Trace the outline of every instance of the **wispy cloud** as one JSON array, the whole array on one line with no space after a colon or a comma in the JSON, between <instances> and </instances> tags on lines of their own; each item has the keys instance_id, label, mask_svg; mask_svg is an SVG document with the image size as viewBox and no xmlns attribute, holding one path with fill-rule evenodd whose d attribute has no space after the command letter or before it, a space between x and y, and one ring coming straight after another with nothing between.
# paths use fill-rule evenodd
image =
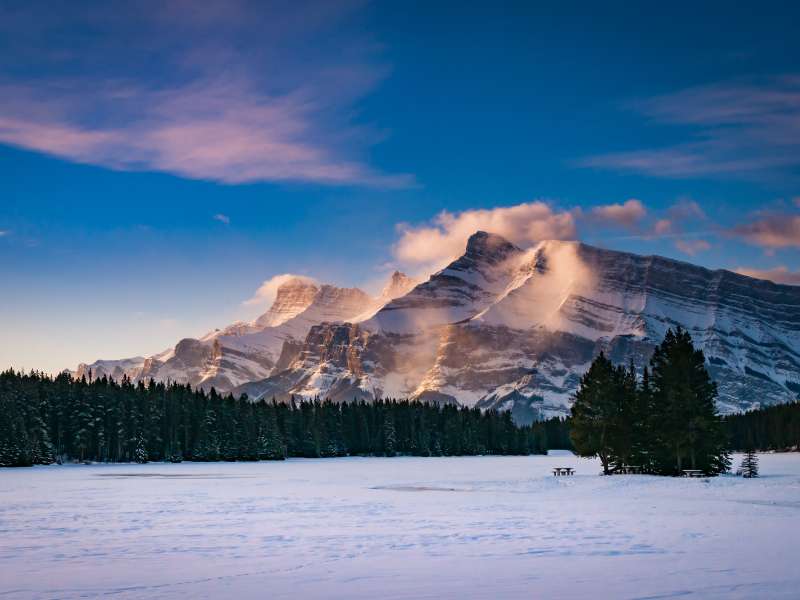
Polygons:
<instances>
[{"instance_id":1,"label":"wispy cloud","mask_svg":"<svg viewBox=\"0 0 800 600\"><path fill-rule=\"evenodd\" d=\"M647 210L639 199L630 199L622 203L612 204L596 207L591 210L590 214L594 219L620 225L629 228L634 228L647 214Z\"/></svg>"},{"instance_id":2,"label":"wispy cloud","mask_svg":"<svg viewBox=\"0 0 800 600\"><path fill-rule=\"evenodd\" d=\"M535 201L511 206L469 210L457 213L442 211L430 223L414 226L406 223L398 225L400 238L393 248L395 257L401 265L409 267L412 271L431 272L446 265L449 261L463 253L468 238L479 229L500 235L514 243L525 245L548 239L576 239L576 220L581 214L580 210L556 210L544 201Z\"/></svg>"},{"instance_id":3,"label":"wispy cloud","mask_svg":"<svg viewBox=\"0 0 800 600\"><path fill-rule=\"evenodd\" d=\"M7 230L0 230L0 237L3 237L9 234L10 232Z\"/></svg>"},{"instance_id":4,"label":"wispy cloud","mask_svg":"<svg viewBox=\"0 0 800 600\"><path fill-rule=\"evenodd\" d=\"M800 215L777 213L765 213L747 223L736 226L726 232L729 236L742 238L749 243L769 249L794 248L800 248Z\"/></svg>"},{"instance_id":5,"label":"wispy cloud","mask_svg":"<svg viewBox=\"0 0 800 600\"><path fill-rule=\"evenodd\" d=\"M213 215L213 219L222 223L226 225L229 225L231 221L230 222L230 217L224 214L220 213Z\"/></svg>"},{"instance_id":6,"label":"wispy cloud","mask_svg":"<svg viewBox=\"0 0 800 600\"><path fill-rule=\"evenodd\" d=\"M357 101L378 84L388 70L376 60L375 44L348 28L348 20L359 2L310 2L299 6L277 2L256 3L243 0L196 3L171 0L151 11L135 3L111 10L105 3L86 3L78 7L36 2L16 11L0 12L0 33L16 60L0 59L0 142L76 161L121 170L157 170L185 177L231 183L266 181L295 181L319 184L400 187L413 184L412 176L381 173L359 158L365 148L379 140L379 133L355 120Z\"/></svg>"},{"instance_id":7,"label":"wispy cloud","mask_svg":"<svg viewBox=\"0 0 800 600\"><path fill-rule=\"evenodd\" d=\"M634 103L629 107L656 123L689 128L686 141L678 144L655 148L641 148L589 157L578 162L583 166L641 173L654 176L677 178L715 176L754 178L800 166L800 76L786 76L756 83L729 82L696 87Z\"/></svg>"},{"instance_id":8,"label":"wispy cloud","mask_svg":"<svg viewBox=\"0 0 800 600\"><path fill-rule=\"evenodd\" d=\"M743 267L736 268L736 272L741 274L760 279L768 280L775 283L793 285L800 285L800 272L795 271L791 271L785 266L779 266L771 269L759 269Z\"/></svg>"}]
</instances>

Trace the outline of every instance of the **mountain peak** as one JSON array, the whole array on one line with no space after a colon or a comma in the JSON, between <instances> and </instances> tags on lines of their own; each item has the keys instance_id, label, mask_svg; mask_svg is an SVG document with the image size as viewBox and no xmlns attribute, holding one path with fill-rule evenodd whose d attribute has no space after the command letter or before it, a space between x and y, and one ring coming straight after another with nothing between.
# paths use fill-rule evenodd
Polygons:
<instances>
[{"instance_id":1,"label":"mountain peak","mask_svg":"<svg viewBox=\"0 0 800 600\"><path fill-rule=\"evenodd\" d=\"M392 274L390 278L391 281L402 279L409 279L409 277L404 273L398 270L395 270Z\"/></svg>"},{"instance_id":2,"label":"mountain peak","mask_svg":"<svg viewBox=\"0 0 800 600\"><path fill-rule=\"evenodd\" d=\"M278 286L275 299L270 309L255 321L255 325L260 328L277 326L296 316L309 307L314 300L320 288L312 279L300 276L294 276L287 279Z\"/></svg>"},{"instance_id":3,"label":"mountain peak","mask_svg":"<svg viewBox=\"0 0 800 600\"><path fill-rule=\"evenodd\" d=\"M416 281L404 273L396 270L392 274L381 292L381 298L393 299L403 295L412 289L416 283Z\"/></svg>"},{"instance_id":4,"label":"mountain peak","mask_svg":"<svg viewBox=\"0 0 800 600\"><path fill-rule=\"evenodd\" d=\"M358 288L345 288L327 284L323 284L318 290L313 300L313 305L342 307L353 306L365 306L369 304L371 300L368 294Z\"/></svg>"},{"instance_id":5,"label":"mountain peak","mask_svg":"<svg viewBox=\"0 0 800 600\"><path fill-rule=\"evenodd\" d=\"M277 290L278 294L285 293L299 289L312 289L316 290L319 287L314 280L308 277L297 275L289 277L278 286Z\"/></svg>"},{"instance_id":6,"label":"mountain peak","mask_svg":"<svg viewBox=\"0 0 800 600\"><path fill-rule=\"evenodd\" d=\"M478 231L469 237L466 248L465 256L472 258L486 257L490 257L501 260L510 254L519 251L517 247L500 235L484 231Z\"/></svg>"},{"instance_id":7,"label":"mountain peak","mask_svg":"<svg viewBox=\"0 0 800 600\"><path fill-rule=\"evenodd\" d=\"M518 270L518 259L524 252L500 235L479 231L470 236L465 253L426 281L416 286L406 294L389 302L371 319L364 324L365 328L374 328L385 332L402 333L416 332L427 327L457 323L471 318L485 309L498 294L502 293Z\"/></svg>"}]
</instances>

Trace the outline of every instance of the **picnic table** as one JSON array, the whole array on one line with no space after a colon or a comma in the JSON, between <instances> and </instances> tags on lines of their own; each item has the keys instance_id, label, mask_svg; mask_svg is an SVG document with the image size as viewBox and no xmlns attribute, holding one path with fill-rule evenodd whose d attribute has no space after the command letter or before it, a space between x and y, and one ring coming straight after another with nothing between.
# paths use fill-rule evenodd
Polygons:
<instances>
[{"instance_id":1,"label":"picnic table","mask_svg":"<svg viewBox=\"0 0 800 600\"><path fill-rule=\"evenodd\" d=\"M553 470L553 476L570 476L574 474L575 470L569 467L554 467Z\"/></svg>"},{"instance_id":2,"label":"picnic table","mask_svg":"<svg viewBox=\"0 0 800 600\"><path fill-rule=\"evenodd\" d=\"M704 477L705 473L701 470L684 469L683 471L682 469L682 476L685 477Z\"/></svg>"},{"instance_id":3,"label":"picnic table","mask_svg":"<svg viewBox=\"0 0 800 600\"><path fill-rule=\"evenodd\" d=\"M641 474L643 471L643 467L636 465L622 465L613 470L614 474Z\"/></svg>"}]
</instances>

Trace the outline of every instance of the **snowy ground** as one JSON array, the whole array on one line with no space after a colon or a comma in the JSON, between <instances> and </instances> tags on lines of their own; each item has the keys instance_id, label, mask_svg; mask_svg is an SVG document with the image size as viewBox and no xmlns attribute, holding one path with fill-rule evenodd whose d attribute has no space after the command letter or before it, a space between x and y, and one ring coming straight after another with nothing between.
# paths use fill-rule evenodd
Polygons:
<instances>
[{"instance_id":1,"label":"snowy ground","mask_svg":"<svg viewBox=\"0 0 800 600\"><path fill-rule=\"evenodd\" d=\"M281 463L165 464L44 467L0 470L0 598L293 598L528 598L800 598L800 454L761 456L762 479L748 480L730 476L693 480L639 476L599 477L599 464L569 456L291 460ZM553 478L551 466L575 466L579 473L571 478Z\"/></svg>"}]
</instances>

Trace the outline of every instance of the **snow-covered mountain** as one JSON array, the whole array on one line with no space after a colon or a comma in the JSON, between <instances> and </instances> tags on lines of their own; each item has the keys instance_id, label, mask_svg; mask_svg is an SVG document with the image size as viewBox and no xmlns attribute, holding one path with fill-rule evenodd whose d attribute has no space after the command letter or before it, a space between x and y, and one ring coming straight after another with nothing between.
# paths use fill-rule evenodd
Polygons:
<instances>
[{"instance_id":1,"label":"snow-covered mountain","mask_svg":"<svg viewBox=\"0 0 800 600\"><path fill-rule=\"evenodd\" d=\"M131 358L114 360L98 360L91 364L82 363L78 365L75 375L79 378L84 376L89 377L90 371L92 376L98 378L107 377L117 380L121 380L126 376L131 379L136 377L141 370L147 358L140 356Z\"/></svg>"},{"instance_id":2,"label":"snow-covered mountain","mask_svg":"<svg viewBox=\"0 0 800 600\"><path fill-rule=\"evenodd\" d=\"M223 329L214 330L198 339L188 338L179 341L174 347L154 356L117 360L99 360L90 364L80 364L76 372L77 377L92 375L96 377L109 376L120 380L124 375L135 381L153 379L161 381L173 381L225 392L248 382L269 377L277 367L284 368L294 348L302 345L311 327L322 323L354 321L372 316L384 305L413 286L415 282L403 274L396 271L390 278L380 296L373 298L358 288L343 288L324 284L320 285L307 278L301 277L290 278L278 287L276 297L269 310L252 322L236 322Z\"/></svg>"},{"instance_id":3,"label":"snow-covered mountain","mask_svg":"<svg viewBox=\"0 0 800 600\"><path fill-rule=\"evenodd\" d=\"M720 388L719 406L723 413L794 400L800 392L800 287L779 285L722 270L715 271L656 256L641 256L597 248L577 242L545 241L525 251L496 235L479 232L470 237L465 254L404 295L388 302L370 318L354 323L320 323L311 327L303 343L284 344L280 362L269 377L239 386L234 392L245 392L251 397L326 396L338 400L396 396L511 410L519 421L566 412L580 376L601 348L615 361L644 365L669 326L683 325L706 354L710 370Z\"/></svg>"},{"instance_id":4,"label":"snow-covered mountain","mask_svg":"<svg viewBox=\"0 0 800 600\"><path fill-rule=\"evenodd\" d=\"M711 373L719 384L719 407L724 413L793 400L800 394L800 287L780 285L721 270L714 271L658 256L643 256L592 247L578 242L546 241L524 251L497 235L479 232L470 237L463 255L419 285L401 273L394 273L378 298L356 289L320 284L303 277L290 278L279 287L271 309L253 322L239 322L196 339L185 339L159 355L81 365L76 373L118 378L171 380L256 398L329 397L336 400L406 397L512 411L519 421L566 412L580 376L601 349L615 361L644 365L669 326L683 325L705 352Z\"/></svg>"},{"instance_id":5,"label":"snow-covered mountain","mask_svg":"<svg viewBox=\"0 0 800 600\"><path fill-rule=\"evenodd\" d=\"M471 318L490 305L508 287L519 272L519 261L522 251L499 236L478 232L470 238L465 254L434 275L427 281L413 288L410 292L391 301L364 325L369 329L398 333L410 333L426 331L433 326L457 322Z\"/></svg>"}]
</instances>

